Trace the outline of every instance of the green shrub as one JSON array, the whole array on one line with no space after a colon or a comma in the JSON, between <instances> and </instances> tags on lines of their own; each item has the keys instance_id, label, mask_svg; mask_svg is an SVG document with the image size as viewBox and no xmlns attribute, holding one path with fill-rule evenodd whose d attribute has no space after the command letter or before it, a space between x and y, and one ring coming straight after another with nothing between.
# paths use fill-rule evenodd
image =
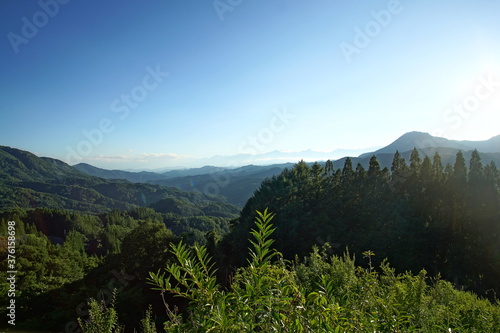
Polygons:
<instances>
[{"instance_id":1,"label":"green shrub","mask_svg":"<svg viewBox=\"0 0 500 333\"><path fill-rule=\"evenodd\" d=\"M113 294L111 305L108 309L105 302L103 301L100 302L92 298L89 303L89 319L85 320L79 318L78 322L84 333L116 333L120 332L124 329L118 325L118 315L114 307L115 294Z\"/></svg>"}]
</instances>

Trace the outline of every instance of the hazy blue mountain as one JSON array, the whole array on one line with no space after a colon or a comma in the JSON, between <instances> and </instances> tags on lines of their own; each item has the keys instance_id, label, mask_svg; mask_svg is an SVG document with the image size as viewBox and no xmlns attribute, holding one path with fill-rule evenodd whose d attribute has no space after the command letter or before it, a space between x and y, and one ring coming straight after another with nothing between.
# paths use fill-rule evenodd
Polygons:
<instances>
[{"instance_id":1,"label":"hazy blue mountain","mask_svg":"<svg viewBox=\"0 0 500 333\"><path fill-rule=\"evenodd\" d=\"M89 175L107 179L123 179L127 180L131 182L139 183L143 183L152 180L159 180L166 178L162 175L157 173L144 171L138 172L131 172L119 170L109 170L103 169L84 163L80 163L73 166L75 168Z\"/></svg>"},{"instance_id":2,"label":"hazy blue mountain","mask_svg":"<svg viewBox=\"0 0 500 333\"><path fill-rule=\"evenodd\" d=\"M457 150L467 151L476 149L481 152L488 153L500 153L500 135L484 141L464 141L450 140L445 138L435 137L427 133L419 132L413 131L415 132L410 132L403 135L392 143L378 150L360 155L359 157L363 157L385 153L390 153L394 154L397 150L401 152L412 150L414 148L420 149L439 148L453 148Z\"/></svg>"},{"instance_id":3,"label":"hazy blue mountain","mask_svg":"<svg viewBox=\"0 0 500 333\"><path fill-rule=\"evenodd\" d=\"M229 156L222 156L218 155L208 158L198 160L197 163L201 163L207 165L226 166L232 168L248 165L267 165L289 163L294 163L299 160L314 161L325 161L329 159L336 159L345 156L357 156L368 151L372 151L377 148L354 149L339 149L328 152L315 151L310 149L309 150L294 152L289 152L277 150L269 152L254 155L250 154L241 154Z\"/></svg>"},{"instance_id":4,"label":"hazy blue mountain","mask_svg":"<svg viewBox=\"0 0 500 333\"><path fill-rule=\"evenodd\" d=\"M223 167L207 166L196 168L175 169L163 172L139 171L109 170L96 167L86 163L80 163L73 166L76 169L89 175L106 179L123 179L137 183L145 183L151 181L161 180L180 177L212 173L225 170Z\"/></svg>"},{"instance_id":5,"label":"hazy blue mountain","mask_svg":"<svg viewBox=\"0 0 500 333\"><path fill-rule=\"evenodd\" d=\"M199 168L192 168L173 170L165 172L162 173L163 178L161 179L166 179L186 176L190 176L204 174L208 174L210 173L222 171L226 169L227 168L211 166L207 165Z\"/></svg>"},{"instance_id":6,"label":"hazy blue mountain","mask_svg":"<svg viewBox=\"0 0 500 333\"><path fill-rule=\"evenodd\" d=\"M248 199L258 187L264 178L279 174L283 169L292 167L295 163L286 163L268 166L263 166L251 165L233 169L227 169L205 174L194 175L162 180L150 181L152 183L177 188L184 191L191 191L221 195L227 197L228 202L242 207Z\"/></svg>"}]
</instances>

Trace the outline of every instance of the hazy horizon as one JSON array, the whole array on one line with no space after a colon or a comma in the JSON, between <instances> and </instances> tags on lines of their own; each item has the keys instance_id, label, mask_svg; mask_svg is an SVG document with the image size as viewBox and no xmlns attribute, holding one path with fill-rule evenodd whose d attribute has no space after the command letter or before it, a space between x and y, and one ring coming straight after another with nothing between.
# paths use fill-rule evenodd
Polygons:
<instances>
[{"instance_id":1,"label":"hazy horizon","mask_svg":"<svg viewBox=\"0 0 500 333\"><path fill-rule=\"evenodd\" d=\"M258 154L242 154L230 156L216 155L208 157L196 158L187 158L176 160L180 164L174 164L166 165L148 162L140 168L124 168L119 159L117 164L108 163L103 165L101 158L69 165L74 165L82 163L107 170L117 170L135 172L158 172L162 173L166 171L188 169L195 169L207 167L226 168L230 169L253 165L262 166L266 166L291 163L294 164L300 161L311 162L324 162L328 160L336 161L348 157L355 158L365 154L373 153L394 143L389 141L386 145L359 149L339 149L328 152L324 152L310 149L303 151L291 151L279 150ZM416 146L429 144L425 136L430 134L423 132L414 131L403 134L394 141L403 142L408 141L409 137L416 141ZM466 144L473 142L483 142L489 140L452 140L458 143L462 142ZM54 158L50 156L43 156L35 152L38 157L45 157ZM492 137L490 139L500 137L500 134ZM409 148L399 151L402 152L408 151ZM415 134L420 134L416 138ZM433 138L443 138L435 136ZM465 149L466 152L471 149ZM436 143L436 147L440 146Z\"/></svg>"}]
</instances>

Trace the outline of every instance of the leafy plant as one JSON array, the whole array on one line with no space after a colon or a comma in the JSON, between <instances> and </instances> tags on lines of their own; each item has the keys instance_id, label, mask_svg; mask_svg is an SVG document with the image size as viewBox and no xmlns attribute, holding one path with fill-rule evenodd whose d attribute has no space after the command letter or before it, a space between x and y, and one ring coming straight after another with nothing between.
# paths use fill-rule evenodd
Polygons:
<instances>
[{"instance_id":1,"label":"leafy plant","mask_svg":"<svg viewBox=\"0 0 500 333\"><path fill-rule=\"evenodd\" d=\"M89 318L85 320L81 318L78 318L78 322L84 333L118 333L123 331L123 327L118 325L118 315L114 307L115 301L115 293L114 291L112 298L110 307L109 308L103 300L100 302L92 298L89 303Z\"/></svg>"},{"instance_id":2,"label":"leafy plant","mask_svg":"<svg viewBox=\"0 0 500 333\"><path fill-rule=\"evenodd\" d=\"M152 309L150 305L147 311L146 310L145 316L141 321L141 327L142 333L157 333L156 324L155 326L155 321L152 314Z\"/></svg>"}]
</instances>

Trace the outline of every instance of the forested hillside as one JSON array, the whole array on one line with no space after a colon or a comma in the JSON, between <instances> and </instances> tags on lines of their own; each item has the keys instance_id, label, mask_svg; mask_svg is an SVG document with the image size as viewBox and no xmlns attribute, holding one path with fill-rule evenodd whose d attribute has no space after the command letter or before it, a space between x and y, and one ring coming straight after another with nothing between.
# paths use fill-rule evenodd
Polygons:
<instances>
[{"instance_id":1,"label":"forested hillside","mask_svg":"<svg viewBox=\"0 0 500 333\"><path fill-rule=\"evenodd\" d=\"M139 207L146 207L166 198L175 198L190 206L206 205L216 203L225 203L226 199L220 196L191 192L184 192L175 188L170 188L158 185L133 183L123 180L108 180L87 175L59 160L38 157L28 152L6 147L0 147L0 211L16 207L29 208L46 207L96 213L108 212L114 209L127 210ZM231 212L235 212L234 206Z\"/></svg>"},{"instance_id":2,"label":"forested hillside","mask_svg":"<svg viewBox=\"0 0 500 333\"><path fill-rule=\"evenodd\" d=\"M294 163L278 164L279 165L262 166L250 165L238 168L215 171L210 173L177 177L169 179L151 181L147 183L163 185L178 188L185 191L190 191L214 194L224 196L232 204L242 207L264 179L280 173L284 169L288 167L292 167Z\"/></svg>"},{"instance_id":3,"label":"forested hillside","mask_svg":"<svg viewBox=\"0 0 500 333\"><path fill-rule=\"evenodd\" d=\"M302 162L277 176L265 180L243 208L240 218L232 225L232 230L220 244L219 254L227 266L242 266L246 261L244 254L248 245L247 236L252 227L255 210L267 207L276 214L275 247L288 259L307 255L315 244L330 243L332 253L340 255L348 249L359 258L362 251L371 250L376 254L373 261L380 263L385 257L400 273L409 270L416 272L424 268L432 275L440 275L458 286L492 296L500 291L500 219L499 172L494 162L483 166L478 151L473 151L468 167L461 152L457 153L454 164L443 165L440 155L422 156L415 148L407 162L398 152L394 155L391 169L381 169L378 161L373 155L367 170L359 164L355 166L348 157L342 168L336 170L334 164L328 161L324 167L317 163L311 166Z\"/></svg>"}]
</instances>

